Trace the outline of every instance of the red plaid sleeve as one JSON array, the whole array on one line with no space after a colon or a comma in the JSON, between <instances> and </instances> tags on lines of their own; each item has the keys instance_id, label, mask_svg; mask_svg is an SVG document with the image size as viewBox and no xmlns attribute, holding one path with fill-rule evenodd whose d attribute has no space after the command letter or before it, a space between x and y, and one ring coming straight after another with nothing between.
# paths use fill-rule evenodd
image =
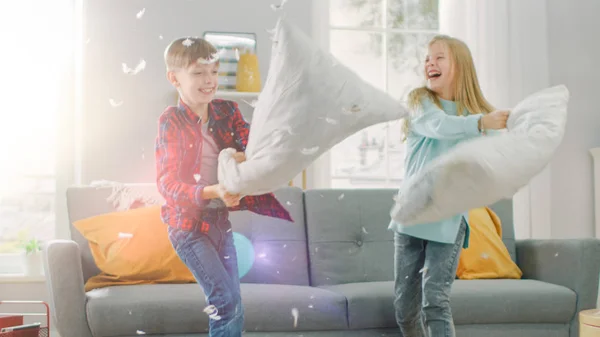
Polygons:
<instances>
[{"instance_id":1,"label":"red plaid sleeve","mask_svg":"<svg viewBox=\"0 0 600 337\"><path fill-rule=\"evenodd\" d=\"M234 111L233 118L233 127L237 136L238 141L240 146L242 147L242 151L244 151L247 145L248 141L250 124L245 120L236 102L231 102Z\"/></svg>"},{"instance_id":2,"label":"red plaid sleeve","mask_svg":"<svg viewBox=\"0 0 600 337\"><path fill-rule=\"evenodd\" d=\"M203 185L186 183L181 180L178 173L183 159L183 153L181 144L182 140L178 139L180 134L179 130L167 113L162 115L159 119L158 135L156 141L155 151L157 170L157 183L158 189L161 194L166 200L167 204L179 207L202 207L206 204L206 200L202 199Z\"/></svg>"},{"instance_id":3,"label":"red plaid sleeve","mask_svg":"<svg viewBox=\"0 0 600 337\"><path fill-rule=\"evenodd\" d=\"M290 214L285 208L275 197L273 193L269 193L257 196L247 196L242 199L239 206L231 209L232 211L237 210L248 210L255 213L271 217L279 218L289 221L293 221ZM242 147L242 151L244 151L248 142L249 130L250 125L245 120L242 115L236 102L231 102L233 110L234 110L232 120L233 128L237 137L236 142Z\"/></svg>"}]
</instances>

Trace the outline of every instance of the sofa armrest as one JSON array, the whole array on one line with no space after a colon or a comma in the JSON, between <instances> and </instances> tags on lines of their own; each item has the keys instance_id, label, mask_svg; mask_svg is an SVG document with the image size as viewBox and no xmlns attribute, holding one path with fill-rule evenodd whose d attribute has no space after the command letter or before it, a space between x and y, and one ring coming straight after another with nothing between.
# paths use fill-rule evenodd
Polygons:
<instances>
[{"instance_id":1,"label":"sofa armrest","mask_svg":"<svg viewBox=\"0 0 600 337\"><path fill-rule=\"evenodd\" d=\"M44 267L46 278L46 282L50 300L51 314L52 318L61 337L92 337L86 317L86 294L85 294L80 251L78 246L74 241L66 240L54 240L47 243L44 247Z\"/></svg>"},{"instance_id":2,"label":"sofa armrest","mask_svg":"<svg viewBox=\"0 0 600 337\"><path fill-rule=\"evenodd\" d=\"M517 263L523 272L523 278L538 280L567 287L574 291L577 295L578 310L595 308L598 297L598 293L600 270L600 239L570 239L568 240L524 240L516 242L517 258Z\"/></svg>"}]
</instances>

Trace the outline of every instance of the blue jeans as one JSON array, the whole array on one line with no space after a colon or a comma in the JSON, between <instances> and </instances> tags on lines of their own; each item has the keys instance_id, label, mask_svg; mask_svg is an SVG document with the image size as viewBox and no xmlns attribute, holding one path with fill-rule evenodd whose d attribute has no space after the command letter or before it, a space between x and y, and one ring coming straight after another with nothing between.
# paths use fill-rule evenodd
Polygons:
<instances>
[{"instance_id":1,"label":"blue jeans","mask_svg":"<svg viewBox=\"0 0 600 337\"><path fill-rule=\"evenodd\" d=\"M228 210L222 209L204 209L202 216L204 224L200 224L192 231L186 231L172 227L168 228L169 238L178 255L190 270L204 291L208 305L215 305L217 318L209 318L209 337L241 337L244 321L244 313L241 300L240 285L237 262L237 257L230 223L228 219Z\"/></svg>"},{"instance_id":2,"label":"blue jeans","mask_svg":"<svg viewBox=\"0 0 600 337\"><path fill-rule=\"evenodd\" d=\"M420 239L395 232L395 298L394 303L396 318L402 337L455 337L455 330L450 305L450 292L456 274L460 253L464 242L467 225L463 219L454 244L442 243Z\"/></svg>"}]
</instances>

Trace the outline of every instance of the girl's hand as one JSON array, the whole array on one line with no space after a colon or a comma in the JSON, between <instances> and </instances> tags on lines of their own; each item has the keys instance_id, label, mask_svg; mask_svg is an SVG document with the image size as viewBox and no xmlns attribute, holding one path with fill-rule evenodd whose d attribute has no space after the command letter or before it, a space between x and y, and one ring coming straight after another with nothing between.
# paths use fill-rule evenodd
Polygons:
<instances>
[{"instance_id":1,"label":"girl's hand","mask_svg":"<svg viewBox=\"0 0 600 337\"><path fill-rule=\"evenodd\" d=\"M510 112L509 110L497 110L481 117L479 126L481 130L489 129L494 130L506 129L506 125Z\"/></svg>"},{"instance_id":2,"label":"girl's hand","mask_svg":"<svg viewBox=\"0 0 600 337\"><path fill-rule=\"evenodd\" d=\"M233 158L235 159L237 163L240 163L246 161L245 153L243 152L235 152L237 153L233 154Z\"/></svg>"}]
</instances>

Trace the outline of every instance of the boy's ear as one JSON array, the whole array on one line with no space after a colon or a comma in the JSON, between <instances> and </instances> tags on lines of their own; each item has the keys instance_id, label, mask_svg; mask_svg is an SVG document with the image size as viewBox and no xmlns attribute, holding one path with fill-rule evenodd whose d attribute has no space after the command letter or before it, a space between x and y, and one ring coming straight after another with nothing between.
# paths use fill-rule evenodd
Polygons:
<instances>
[{"instance_id":1,"label":"boy's ear","mask_svg":"<svg viewBox=\"0 0 600 337\"><path fill-rule=\"evenodd\" d=\"M168 80L173 86L178 87L179 87L179 83L177 79L174 71L167 71L166 75Z\"/></svg>"}]
</instances>

